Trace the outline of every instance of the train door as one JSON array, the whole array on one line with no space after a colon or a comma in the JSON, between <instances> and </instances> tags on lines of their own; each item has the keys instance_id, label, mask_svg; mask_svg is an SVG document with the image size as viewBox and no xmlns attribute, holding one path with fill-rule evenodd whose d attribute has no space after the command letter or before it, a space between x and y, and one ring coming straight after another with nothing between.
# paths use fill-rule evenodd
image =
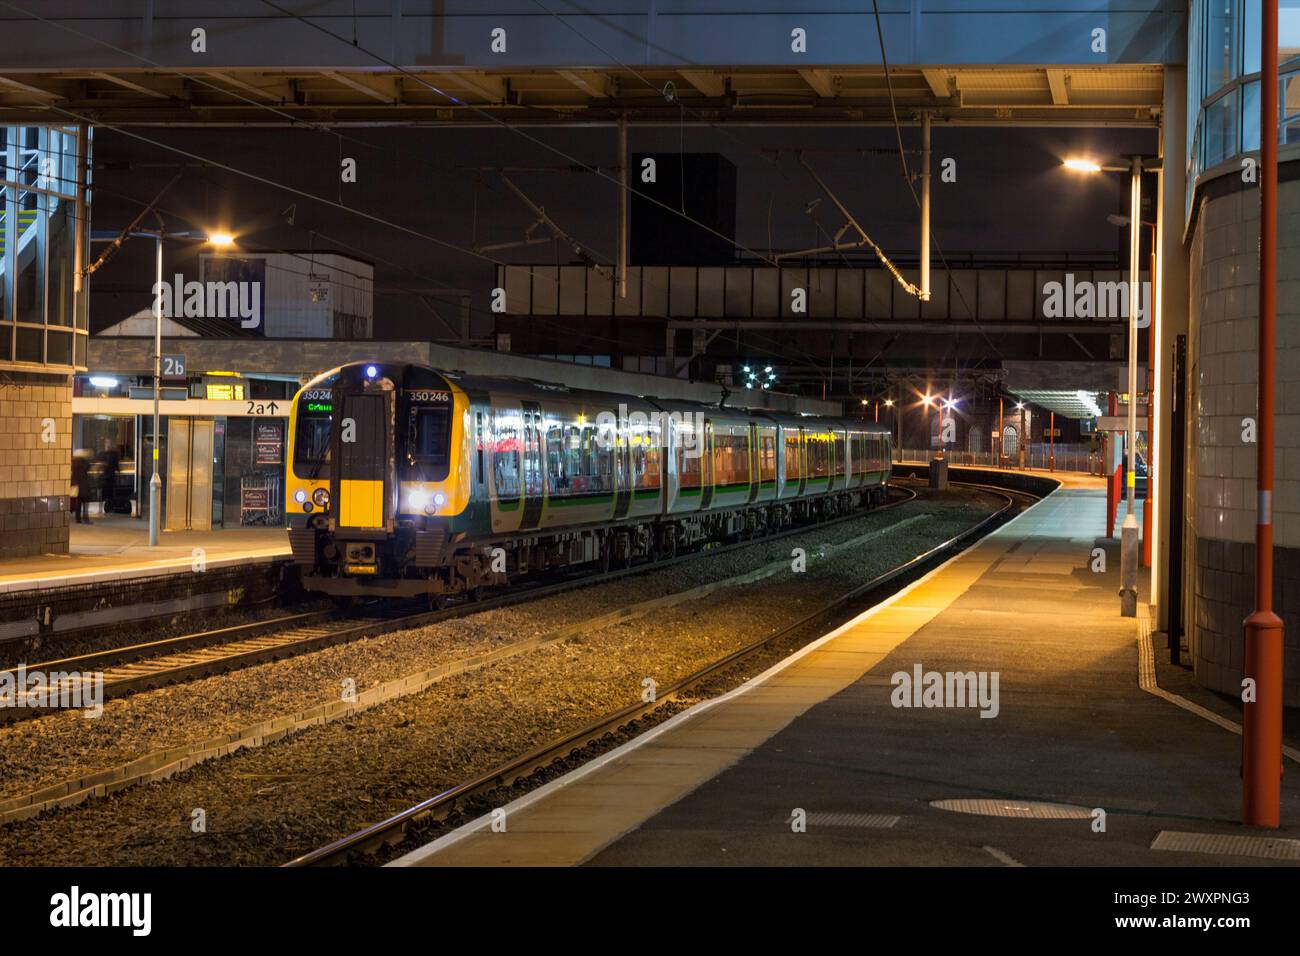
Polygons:
<instances>
[{"instance_id":1,"label":"train door","mask_svg":"<svg viewBox=\"0 0 1300 956\"><path fill-rule=\"evenodd\" d=\"M352 393L339 389L341 399L333 404L339 411L332 439L335 446L331 458L336 465L331 468L331 499L337 502L337 523L339 528L378 530L390 527L393 515L391 466L393 461L394 393L392 383L386 380L380 383L368 383L365 391Z\"/></svg>"},{"instance_id":2,"label":"train door","mask_svg":"<svg viewBox=\"0 0 1300 956\"><path fill-rule=\"evenodd\" d=\"M631 507L633 480L631 462L630 429L627 433L618 435L615 439L613 470L615 486L613 518L618 519L626 517ZM621 423L620 427L627 428L625 424Z\"/></svg>"},{"instance_id":3,"label":"train door","mask_svg":"<svg viewBox=\"0 0 1300 956\"><path fill-rule=\"evenodd\" d=\"M757 498L760 485L759 462L759 434L757 424L751 422L748 426L749 493L747 501L752 502Z\"/></svg>"},{"instance_id":4,"label":"train door","mask_svg":"<svg viewBox=\"0 0 1300 956\"><path fill-rule=\"evenodd\" d=\"M706 420L704 431L701 461L701 509L708 509L711 505L714 492L714 483L713 440L714 430L712 420Z\"/></svg>"},{"instance_id":5,"label":"train door","mask_svg":"<svg viewBox=\"0 0 1300 956\"><path fill-rule=\"evenodd\" d=\"M542 436L543 418L539 405L535 402L523 402L522 468L524 501L520 529L525 530L538 528L541 519L543 504Z\"/></svg>"}]
</instances>

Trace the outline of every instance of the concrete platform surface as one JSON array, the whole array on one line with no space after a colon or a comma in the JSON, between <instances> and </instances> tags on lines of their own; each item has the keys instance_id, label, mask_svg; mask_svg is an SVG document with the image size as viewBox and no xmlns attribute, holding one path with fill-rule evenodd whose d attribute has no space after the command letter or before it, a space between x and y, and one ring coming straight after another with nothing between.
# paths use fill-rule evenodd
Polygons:
<instances>
[{"instance_id":1,"label":"concrete platform surface","mask_svg":"<svg viewBox=\"0 0 1300 956\"><path fill-rule=\"evenodd\" d=\"M1139 648L1150 672L1149 620L1119 617L1117 551L1096 536L1105 508L1104 483L1081 476L963 554L734 692L698 705L636 740L506 807L506 829L496 833L487 816L397 861L395 865L978 865L1234 865L1278 863L1284 859L1152 849L1162 831L1282 837L1269 848L1275 858L1299 849L1300 783L1293 771L1283 781L1283 831L1250 831L1240 826L1239 736L1139 686ZM986 706L927 705L926 697L901 696L901 675L913 676L972 672L985 680ZM936 809L936 801L975 799L1009 816L995 816ZM1095 548L1104 546L1105 570L1098 570Z\"/></svg>"},{"instance_id":2,"label":"concrete platform surface","mask_svg":"<svg viewBox=\"0 0 1300 956\"><path fill-rule=\"evenodd\" d=\"M125 516L95 516L90 524L71 524L70 554L37 556L0 560L0 593L110 581L192 570L196 548L201 548L207 568L243 563L270 561L289 554L287 531L280 527L249 527L200 532L161 532L158 547L148 547L148 522Z\"/></svg>"}]
</instances>

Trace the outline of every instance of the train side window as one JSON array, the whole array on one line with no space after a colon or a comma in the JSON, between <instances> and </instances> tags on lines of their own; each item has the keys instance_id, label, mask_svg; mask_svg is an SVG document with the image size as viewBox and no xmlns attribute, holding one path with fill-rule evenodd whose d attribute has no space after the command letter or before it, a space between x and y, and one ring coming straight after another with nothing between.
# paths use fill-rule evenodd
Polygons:
<instances>
[{"instance_id":1,"label":"train side window","mask_svg":"<svg viewBox=\"0 0 1300 956\"><path fill-rule=\"evenodd\" d=\"M802 474L802 468L799 431L795 429L787 429L785 433L785 476L788 481L798 481Z\"/></svg>"},{"instance_id":2,"label":"train side window","mask_svg":"<svg viewBox=\"0 0 1300 956\"><path fill-rule=\"evenodd\" d=\"M547 482L549 487L549 493L553 495L562 495L567 493L570 485L564 443L564 430L559 422L552 420L546 424L545 445Z\"/></svg>"},{"instance_id":3,"label":"train side window","mask_svg":"<svg viewBox=\"0 0 1300 956\"><path fill-rule=\"evenodd\" d=\"M760 433L759 468L759 478L761 482L770 482L775 479L776 471L776 442L775 429L762 429Z\"/></svg>"},{"instance_id":4,"label":"train side window","mask_svg":"<svg viewBox=\"0 0 1300 956\"><path fill-rule=\"evenodd\" d=\"M844 432L840 431L832 432L831 450L833 455L832 474L837 475L847 475L845 452L845 441Z\"/></svg>"},{"instance_id":5,"label":"train side window","mask_svg":"<svg viewBox=\"0 0 1300 956\"><path fill-rule=\"evenodd\" d=\"M520 465L519 420L517 413L503 412L497 415L494 439L493 462L497 497L504 499L518 498L520 491Z\"/></svg>"},{"instance_id":6,"label":"train side window","mask_svg":"<svg viewBox=\"0 0 1300 956\"><path fill-rule=\"evenodd\" d=\"M680 426L673 426L676 433L674 444L680 488L700 488L702 483L702 471L701 467L704 451L703 446L704 436Z\"/></svg>"},{"instance_id":7,"label":"train side window","mask_svg":"<svg viewBox=\"0 0 1300 956\"><path fill-rule=\"evenodd\" d=\"M632 460L633 464L634 487L638 490L658 489L661 484L661 472L659 443L660 439L658 426L652 423L647 425L644 431L634 432L631 437Z\"/></svg>"}]
</instances>

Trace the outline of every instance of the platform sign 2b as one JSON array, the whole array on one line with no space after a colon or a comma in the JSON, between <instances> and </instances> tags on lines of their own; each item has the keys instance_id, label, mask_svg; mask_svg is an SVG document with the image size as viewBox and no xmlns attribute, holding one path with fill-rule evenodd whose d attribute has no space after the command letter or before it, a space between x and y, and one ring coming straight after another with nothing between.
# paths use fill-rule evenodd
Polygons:
<instances>
[{"instance_id":1,"label":"platform sign 2b","mask_svg":"<svg viewBox=\"0 0 1300 956\"><path fill-rule=\"evenodd\" d=\"M163 355L161 358L161 377L166 378L183 378L186 374L185 356L173 354L171 355Z\"/></svg>"}]
</instances>

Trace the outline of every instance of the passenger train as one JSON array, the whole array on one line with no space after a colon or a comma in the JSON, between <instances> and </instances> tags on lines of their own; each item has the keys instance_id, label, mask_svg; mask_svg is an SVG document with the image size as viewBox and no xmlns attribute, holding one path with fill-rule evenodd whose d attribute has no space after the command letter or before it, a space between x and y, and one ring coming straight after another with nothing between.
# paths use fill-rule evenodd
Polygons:
<instances>
[{"instance_id":1,"label":"passenger train","mask_svg":"<svg viewBox=\"0 0 1300 956\"><path fill-rule=\"evenodd\" d=\"M420 365L375 363L344 364L309 381L294 397L290 418L286 505L292 554L308 589L346 600L361 596L426 597L437 607L450 596L500 586L530 572L573 565L626 566L638 558L659 559L714 541L754 536L798 522L818 520L883 502L890 473L890 430L872 423L586 391L551 382L469 375Z\"/></svg>"}]
</instances>

